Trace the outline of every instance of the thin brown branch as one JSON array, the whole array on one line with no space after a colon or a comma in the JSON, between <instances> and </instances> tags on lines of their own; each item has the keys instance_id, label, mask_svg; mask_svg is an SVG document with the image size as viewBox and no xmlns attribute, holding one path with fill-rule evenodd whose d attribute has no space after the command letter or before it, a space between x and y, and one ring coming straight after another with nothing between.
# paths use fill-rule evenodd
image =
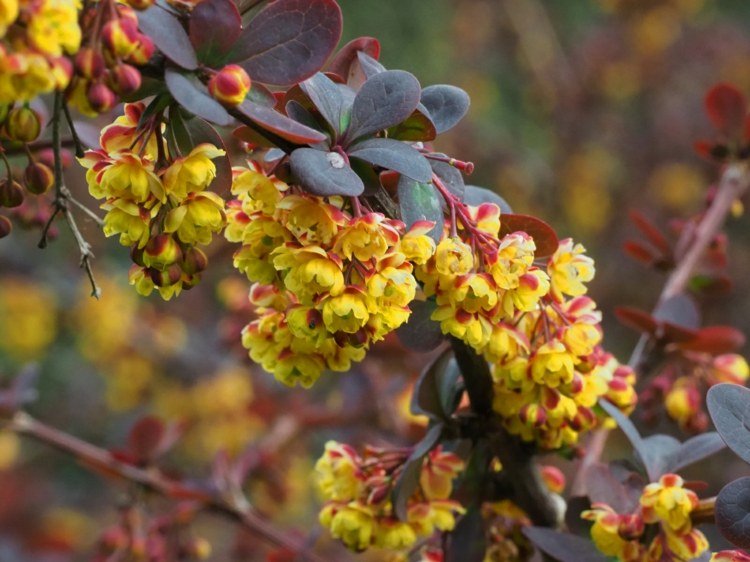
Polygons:
<instances>
[{"instance_id":1,"label":"thin brown branch","mask_svg":"<svg viewBox=\"0 0 750 562\"><path fill-rule=\"evenodd\" d=\"M677 256L677 265L667 279L658 299L654 310L669 299L685 291L701 258L717 234L722 228L729 214L733 203L745 193L750 185L750 173L745 163L735 163L727 167L722 174L715 196L709 207L701 218L696 228L686 230L678 241L677 248L684 248L684 253ZM573 496L585 494L587 473L590 468L599 461L610 430L602 428L593 433L589 441L586 454L583 459L571 490ZM640 376L644 376L644 366L652 362L649 351L650 337L645 334L638 340L628 363Z\"/></svg>"},{"instance_id":2,"label":"thin brown branch","mask_svg":"<svg viewBox=\"0 0 750 562\"><path fill-rule=\"evenodd\" d=\"M168 498L197 501L204 505L206 509L235 521L252 533L274 546L292 551L302 560L314 562L323 562L322 558L309 551L309 547L302 540L289 536L259 515L246 502L239 502L186 486L163 476L159 471L152 468L141 468L118 460L107 451L41 422L24 412L20 411L14 414L7 428L19 434L27 436L76 458L88 465L99 469L108 474L119 477ZM283 442L287 442L296 431L298 426L289 423L288 418L281 418L285 421L280 424L276 434Z\"/></svg>"}]
</instances>

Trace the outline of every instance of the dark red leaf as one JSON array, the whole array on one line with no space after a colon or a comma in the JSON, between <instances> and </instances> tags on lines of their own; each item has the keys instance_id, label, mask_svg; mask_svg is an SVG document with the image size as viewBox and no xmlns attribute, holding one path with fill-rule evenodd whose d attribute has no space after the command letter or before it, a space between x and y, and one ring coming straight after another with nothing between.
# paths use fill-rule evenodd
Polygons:
<instances>
[{"instance_id":1,"label":"dark red leaf","mask_svg":"<svg viewBox=\"0 0 750 562\"><path fill-rule=\"evenodd\" d=\"M535 257L540 258L551 256L558 248L559 242L556 234L552 227L542 220L532 216L520 214L503 214L501 218L501 225L500 234L503 235L520 231L525 232L533 238L536 245Z\"/></svg>"},{"instance_id":2,"label":"dark red leaf","mask_svg":"<svg viewBox=\"0 0 750 562\"><path fill-rule=\"evenodd\" d=\"M259 148L272 148L276 145L263 135L247 126L242 126L232 130L232 135L236 138L253 146Z\"/></svg>"},{"instance_id":3,"label":"dark red leaf","mask_svg":"<svg viewBox=\"0 0 750 562\"><path fill-rule=\"evenodd\" d=\"M687 350L718 354L734 352L743 346L746 340L744 334L739 330L730 326L710 326L698 330L696 335L693 339L680 343L681 348Z\"/></svg>"},{"instance_id":4,"label":"dark red leaf","mask_svg":"<svg viewBox=\"0 0 750 562\"><path fill-rule=\"evenodd\" d=\"M264 129L283 139L287 140L296 144L309 144L321 142L326 140L327 136L321 132L301 124L271 108L247 100L236 109L241 113Z\"/></svg>"},{"instance_id":5,"label":"dark red leaf","mask_svg":"<svg viewBox=\"0 0 750 562\"><path fill-rule=\"evenodd\" d=\"M658 258L649 248L639 242L631 241L626 241L623 246L625 252L634 259L647 265L653 265Z\"/></svg>"},{"instance_id":6,"label":"dark red leaf","mask_svg":"<svg viewBox=\"0 0 750 562\"><path fill-rule=\"evenodd\" d=\"M352 63L357 61L357 54L360 50L376 60L380 57L380 44L378 40L372 37L359 37L349 42L340 49L327 65L327 71L335 74L341 78L346 83L350 75Z\"/></svg>"},{"instance_id":7,"label":"dark red leaf","mask_svg":"<svg viewBox=\"0 0 750 562\"><path fill-rule=\"evenodd\" d=\"M438 135L452 128L462 119L469 109L470 99L467 93L463 90L457 87L450 85L434 85L426 88L422 91L421 97L421 101L427 109L429 115L435 125Z\"/></svg>"},{"instance_id":8,"label":"dark red leaf","mask_svg":"<svg viewBox=\"0 0 750 562\"><path fill-rule=\"evenodd\" d=\"M252 79L271 84L288 85L304 80L320 69L336 47L341 35L342 17L340 8L334 0L277 0L270 3L253 18L242 33L229 56L230 61L239 63L248 73Z\"/></svg>"},{"instance_id":9,"label":"dark red leaf","mask_svg":"<svg viewBox=\"0 0 750 562\"><path fill-rule=\"evenodd\" d=\"M150 38L156 46L166 57L179 66L188 70L195 70L198 65L197 57L187 33L179 20L161 6L154 5L147 9L138 13L138 23L140 30Z\"/></svg>"},{"instance_id":10,"label":"dark red leaf","mask_svg":"<svg viewBox=\"0 0 750 562\"><path fill-rule=\"evenodd\" d=\"M189 22L189 37L197 53L199 60L209 65L220 65L242 32L242 23L240 14L233 0L203 0L193 9Z\"/></svg>"},{"instance_id":11,"label":"dark red leaf","mask_svg":"<svg viewBox=\"0 0 750 562\"><path fill-rule=\"evenodd\" d=\"M647 333L652 335L656 334L658 323L650 314L632 307L621 306L615 307L614 312L615 316L620 323L637 331Z\"/></svg>"},{"instance_id":12,"label":"dark red leaf","mask_svg":"<svg viewBox=\"0 0 750 562\"><path fill-rule=\"evenodd\" d=\"M151 460L160 448L162 440L165 437L166 427L160 419L154 416L145 416L136 422L136 423L131 429L128 436L128 450L136 457L139 462L147 462Z\"/></svg>"},{"instance_id":13,"label":"dark red leaf","mask_svg":"<svg viewBox=\"0 0 750 562\"><path fill-rule=\"evenodd\" d=\"M735 86L725 83L721 83L714 86L708 93L705 100L706 109L709 117L713 125L721 131L727 133L743 130L747 113L747 102L745 96Z\"/></svg>"},{"instance_id":14,"label":"dark red leaf","mask_svg":"<svg viewBox=\"0 0 750 562\"><path fill-rule=\"evenodd\" d=\"M644 234L651 244L665 254L669 254L671 250L669 242L657 227L640 212L636 210L631 210L629 217L636 227Z\"/></svg>"}]
</instances>

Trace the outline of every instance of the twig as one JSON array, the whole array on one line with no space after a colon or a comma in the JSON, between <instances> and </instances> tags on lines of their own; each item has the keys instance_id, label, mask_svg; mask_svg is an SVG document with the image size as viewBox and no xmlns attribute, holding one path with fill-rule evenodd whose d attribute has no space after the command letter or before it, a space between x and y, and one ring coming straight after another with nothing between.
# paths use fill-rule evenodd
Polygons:
<instances>
[{"instance_id":1,"label":"twig","mask_svg":"<svg viewBox=\"0 0 750 562\"><path fill-rule=\"evenodd\" d=\"M70 192L64 183L61 152L60 123L64 109L63 96L61 92L56 92L54 100L54 108L52 124L52 146L54 154L55 210L45 226L38 247L44 249L47 245L47 237L49 228L59 212L64 214L69 227L78 245L81 257L79 266L85 269L91 285L92 290L91 295L96 298L101 297L101 290L96 282L91 265L91 260L94 256L90 245L81 234L76 221L68 206L70 200L80 208L84 206L74 200ZM87 211L100 225L101 221L93 212Z\"/></svg>"},{"instance_id":2,"label":"twig","mask_svg":"<svg viewBox=\"0 0 750 562\"><path fill-rule=\"evenodd\" d=\"M677 246L686 248L684 254L678 257L678 264L667 279L658 299L655 309L669 299L683 292L687 286L697 265L717 233L723 226L734 202L745 193L750 185L750 174L745 164L738 163L728 166L723 172L713 200L695 229L685 231L685 239L679 239ZM609 430L602 428L593 433L571 490L573 496L585 494L587 471L598 462L602 454ZM650 362L647 350L651 339L649 335L643 334L635 347L628 363L639 375L643 375L644 365Z\"/></svg>"},{"instance_id":3,"label":"twig","mask_svg":"<svg viewBox=\"0 0 750 562\"><path fill-rule=\"evenodd\" d=\"M289 536L256 513L248 506L240 505L202 490L191 488L167 478L153 468L142 468L119 461L107 451L41 422L24 412L20 411L14 414L8 426L10 430L37 440L58 450L71 455L88 464L129 481L166 497L197 501L204 505L206 509L234 520L248 530L274 546L292 551L301 559L313 562L324 562L321 557L309 551L309 547L304 542ZM287 434L289 429L288 423L284 423L282 433Z\"/></svg>"},{"instance_id":4,"label":"twig","mask_svg":"<svg viewBox=\"0 0 750 562\"><path fill-rule=\"evenodd\" d=\"M68 125L69 130L70 130L76 153L76 156L80 158L84 156L84 148L78 135L76 130L68 107L67 103L63 98L62 105L62 109Z\"/></svg>"}]
</instances>

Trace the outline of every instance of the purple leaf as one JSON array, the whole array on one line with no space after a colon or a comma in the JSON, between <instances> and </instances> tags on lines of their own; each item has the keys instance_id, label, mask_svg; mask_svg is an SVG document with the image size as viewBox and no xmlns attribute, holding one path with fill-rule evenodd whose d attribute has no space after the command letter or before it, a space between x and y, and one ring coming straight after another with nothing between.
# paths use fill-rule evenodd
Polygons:
<instances>
[{"instance_id":1,"label":"purple leaf","mask_svg":"<svg viewBox=\"0 0 750 562\"><path fill-rule=\"evenodd\" d=\"M279 137L297 144L309 144L321 142L327 139L326 135L321 132L304 125L278 112L271 108L246 100L237 109L241 113L264 129L269 131Z\"/></svg>"},{"instance_id":2,"label":"purple leaf","mask_svg":"<svg viewBox=\"0 0 750 562\"><path fill-rule=\"evenodd\" d=\"M242 31L242 23L240 13L232 0L203 0L192 10L189 22L189 37L200 61L210 65L219 65L224 60Z\"/></svg>"},{"instance_id":3,"label":"purple leaf","mask_svg":"<svg viewBox=\"0 0 750 562\"><path fill-rule=\"evenodd\" d=\"M668 455L665 461L665 472L676 473L681 469L700 461L724 449L726 445L717 432L710 432L695 436L682 443L679 449Z\"/></svg>"},{"instance_id":4,"label":"purple leaf","mask_svg":"<svg viewBox=\"0 0 750 562\"><path fill-rule=\"evenodd\" d=\"M349 149L349 156L389 170L395 171L416 181L426 183L430 182L432 177L432 171L425 157L416 150L404 142L392 139L382 138L374 138L356 144Z\"/></svg>"},{"instance_id":5,"label":"purple leaf","mask_svg":"<svg viewBox=\"0 0 750 562\"><path fill-rule=\"evenodd\" d=\"M198 65L197 57L189 38L181 22L175 16L156 4L144 11L138 13L138 24L141 31L148 36L165 56L177 65L188 70L195 70Z\"/></svg>"},{"instance_id":6,"label":"purple leaf","mask_svg":"<svg viewBox=\"0 0 750 562\"><path fill-rule=\"evenodd\" d=\"M288 85L304 80L320 69L336 47L341 35L342 17L340 8L334 0L277 0L270 3L253 18L242 33L229 56L230 61L239 63L248 73L252 79L271 84Z\"/></svg>"},{"instance_id":7,"label":"purple leaf","mask_svg":"<svg viewBox=\"0 0 750 562\"><path fill-rule=\"evenodd\" d=\"M590 540L544 527L524 527L523 533L536 547L560 562L607 562L607 557L599 551Z\"/></svg>"},{"instance_id":8,"label":"purple leaf","mask_svg":"<svg viewBox=\"0 0 750 562\"><path fill-rule=\"evenodd\" d=\"M343 156L334 152L326 152L310 148L300 148L291 153L290 162L292 171L297 177L300 183L308 192L321 196L343 195L348 196L359 196L364 190L364 184L360 178L345 162Z\"/></svg>"},{"instance_id":9,"label":"purple leaf","mask_svg":"<svg viewBox=\"0 0 750 562\"><path fill-rule=\"evenodd\" d=\"M335 74L345 81L348 82L351 75L353 63L358 60L358 53L361 51L373 58L377 60L380 54L380 43L376 38L370 37L360 37L352 40L342 47L336 55L332 59L327 66L327 71Z\"/></svg>"},{"instance_id":10,"label":"purple leaf","mask_svg":"<svg viewBox=\"0 0 750 562\"><path fill-rule=\"evenodd\" d=\"M408 72L395 70L378 73L366 81L356 96L353 104L351 122L346 136L349 141L398 125L409 117L419 104L420 86L416 78Z\"/></svg>"},{"instance_id":11,"label":"purple leaf","mask_svg":"<svg viewBox=\"0 0 750 562\"><path fill-rule=\"evenodd\" d=\"M346 96L341 88L323 73L318 73L300 84L302 91L306 94L337 136L341 135L346 128L348 121L354 95Z\"/></svg>"},{"instance_id":12,"label":"purple leaf","mask_svg":"<svg viewBox=\"0 0 750 562\"><path fill-rule=\"evenodd\" d=\"M423 438L415 447L412 453L404 465L403 471L396 482L393 489L392 496L392 500L394 511L400 520L405 521L407 514L407 503L419 484L419 480L424 458L429 452L438 442L442 434L444 427L443 423L437 423L431 427Z\"/></svg>"},{"instance_id":13,"label":"purple leaf","mask_svg":"<svg viewBox=\"0 0 750 562\"><path fill-rule=\"evenodd\" d=\"M493 203L499 206L503 214L512 214L513 212L511 207L504 198L489 189L472 185L466 185L463 202L470 205L477 206L483 203Z\"/></svg>"},{"instance_id":14,"label":"purple leaf","mask_svg":"<svg viewBox=\"0 0 750 562\"><path fill-rule=\"evenodd\" d=\"M424 89L421 94L421 102L426 107L438 133L441 134L452 128L464 117L468 110L470 105L470 99L467 93L463 90L457 87L449 85L433 85Z\"/></svg>"},{"instance_id":15,"label":"purple leaf","mask_svg":"<svg viewBox=\"0 0 750 562\"><path fill-rule=\"evenodd\" d=\"M461 200L463 200L465 195L465 186L462 173L458 169L446 162L429 159L428 160L434 174L438 176L445 186L450 192ZM445 157L446 155L437 152L436 156Z\"/></svg>"},{"instance_id":16,"label":"purple leaf","mask_svg":"<svg viewBox=\"0 0 750 562\"><path fill-rule=\"evenodd\" d=\"M440 198L434 186L430 183L419 183L405 176L401 176L398 185L398 198L400 207L401 219L409 229L416 221L430 221L436 224L428 234L438 243L443 233L444 217Z\"/></svg>"},{"instance_id":17,"label":"purple leaf","mask_svg":"<svg viewBox=\"0 0 750 562\"><path fill-rule=\"evenodd\" d=\"M180 105L192 113L218 125L225 126L231 124L233 119L223 106L210 95L206 87L193 75L184 74L175 69L167 68L165 72L165 79L169 92Z\"/></svg>"},{"instance_id":18,"label":"purple leaf","mask_svg":"<svg viewBox=\"0 0 750 562\"><path fill-rule=\"evenodd\" d=\"M466 513L458 522L455 528L450 534L450 540L445 555L445 562L482 562L485 558L487 542L481 508L475 504L469 507Z\"/></svg>"},{"instance_id":19,"label":"purple leaf","mask_svg":"<svg viewBox=\"0 0 750 562\"><path fill-rule=\"evenodd\" d=\"M451 351L447 349L425 368L415 384L410 405L411 412L418 415L425 415L438 420L442 419L447 421L452 415L455 408L460 388L458 384L460 376L460 371ZM423 324L428 322L440 332L439 325L429 319L429 315L435 308L434 302L426 301L418 301L423 307L416 309L422 312ZM444 336L440 333L440 340L444 341ZM435 332L428 327L428 331ZM416 333L414 337L420 337Z\"/></svg>"},{"instance_id":20,"label":"purple leaf","mask_svg":"<svg viewBox=\"0 0 750 562\"><path fill-rule=\"evenodd\" d=\"M727 484L720 492L716 499L715 510L715 517L716 523L723 536L735 545L744 548L750 548L750 477L743 477Z\"/></svg>"},{"instance_id":21,"label":"purple leaf","mask_svg":"<svg viewBox=\"0 0 750 562\"><path fill-rule=\"evenodd\" d=\"M396 330L397 336L403 345L418 352L426 352L431 351L439 346L445 339L439 324L430 318L436 307L434 301L421 301L415 300L410 303L411 313L407 322ZM417 393L415 392L412 397L416 397Z\"/></svg>"},{"instance_id":22,"label":"purple leaf","mask_svg":"<svg viewBox=\"0 0 750 562\"><path fill-rule=\"evenodd\" d=\"M725 383L716 385L709 389L706 400L709 412L718 432L729 448L745 462L750 463L750 389L734 384Z\"/></svg>"},{"instance_id":23,"label":"purple leaf","mask_svg":"<svg viewBox=\"0 0 750 562\"><path fill-rule=\"evenodd\" d=\"M359 51L357 54L357 59L361 69L366 79L368 79L380 73L387 71L387 68L383 65L375 58L363 51Z\"/></svg>"}]
</instances>

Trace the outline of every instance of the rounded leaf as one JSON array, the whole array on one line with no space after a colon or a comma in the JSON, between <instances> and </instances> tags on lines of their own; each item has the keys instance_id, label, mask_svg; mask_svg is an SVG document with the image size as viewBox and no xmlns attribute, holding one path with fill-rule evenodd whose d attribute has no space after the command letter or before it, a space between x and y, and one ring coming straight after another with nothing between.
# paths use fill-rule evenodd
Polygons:
<instances>
[{"instance_id":1,"label":"rounded leaf","mask_svg":"<svg viewBox=\"0 0 750 562\"><path fill-rule=\"evenodd\" d=\"M721 383L709 389L706 400L709 413L718 432L729 448L745 462L750 463L750 389L732 383Z\"/></svg>"},{"instance_id":2,"label":"rounded leaf","mask_svg":"<svg viewBox=\"0 0 750 562\"><path fill-rule=\"evenodd\" d=\"M340 154L333 152L328 152L307 148L300 148L291 153L290 162L292 171L297 177L300 183L308 192L321 196L331 196L335 195L356 196L361 195L364 190L364 184L357 174L344 161Z\"/></svg>"},{"instance_id":3,"label":"rounded leaf","mask_svg":"<svg viewBox=\"0 0 750 562\"><path fill-rule=\"evenodd\" d=\"M470 104L470 99L467 93L463 90L455 86L449 85L433 85L424 89L421 94L421 103L426 107L439 135L453 127L467 114Z\"/></svg>"},{"instance_id":4,"label":"rounded leaf","mask_svg":"<svg viewBox=\"0 0 750 562\"><path fill-rule=\"evenodd\" d=\"M203 0L192 10L189 22L189 37L196 50L198 58L203 62L210 65L220 65L242 32L242 20L236 5L232 0Z\"/></svg>"},{"instance_id":5,"label":"rounded leaf","mask_svg":"<svg viewBox=\"0 0 750 562\"><path fill-rule=\"evenodd\" d=\"M750 477L743 477L728 484L723 488L717 497L715 507L715 517L716 523L723 536L733 544L742 548L750 548Z\"/></svg>"},{"instance_id":6,"label":"rounded leaf","mask_svg":"<svg viewBox=\"0 0 750 562\"><path fill-rule=\"evenodd\" d=\"M186 74L168 67L165 72L165 80L170 93L179 104L190 112L218 125L225 126L231 124L233 119L223 106L210 95L207 89L195 76Z\"/></svg>"},{"instance_id":7,"label":"rounded leaf","mask_svg":"<svg viewBox=\"0 0 750 562\"><path fill-rule=\"evenodd\" d=\"M182 24L177 18L161 6L154 5L138 14L138 24L141 31L148 36L162 53L175 64L187 70L195 70L198 66L198 60L189 37Z\"/></svg>"}]
</instances>

